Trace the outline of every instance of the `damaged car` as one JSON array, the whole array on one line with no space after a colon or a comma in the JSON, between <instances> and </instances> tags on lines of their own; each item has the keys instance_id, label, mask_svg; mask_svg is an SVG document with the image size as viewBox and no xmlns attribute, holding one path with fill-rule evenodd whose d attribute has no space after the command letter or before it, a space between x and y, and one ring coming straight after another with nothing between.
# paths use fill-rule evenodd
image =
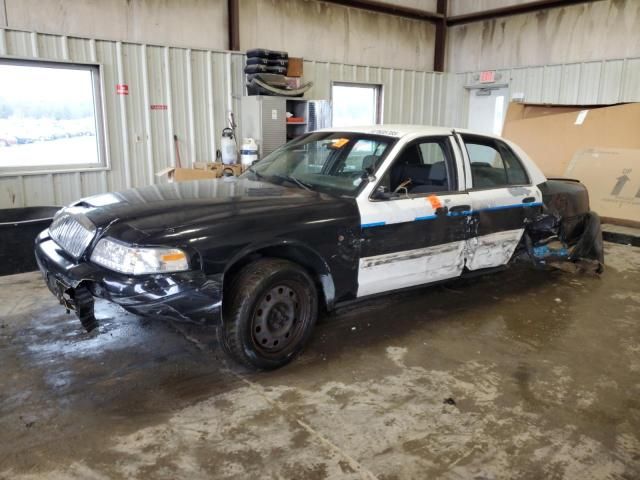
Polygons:
<instances>
[{"instance_id":1,"label":"damaged car","mask_svg":"<svg viewBox=\"0 0 640 480\"><path fill-rule=\"evenodd\" d=\"M573 180L547 179L530 158L515 144L497 137L439 127L378 125L369 127L321 130L298 137L264 158L239 177L149 186L85 198L59 210L50 227L36 239L35 251L38 264L51 291L67 309L75 311L86 330L95 329L94 298L106 299L137 315L209 324L218 330L222 348L239 363L258 369L279 368L297 355L308 340L320 311L329 311L346 302L505 268L511 262L524 259L539 267L555 264L590 265L599 272L604 262L599 217L590 210L586 187Z\"/></svg>"}]
</instances>

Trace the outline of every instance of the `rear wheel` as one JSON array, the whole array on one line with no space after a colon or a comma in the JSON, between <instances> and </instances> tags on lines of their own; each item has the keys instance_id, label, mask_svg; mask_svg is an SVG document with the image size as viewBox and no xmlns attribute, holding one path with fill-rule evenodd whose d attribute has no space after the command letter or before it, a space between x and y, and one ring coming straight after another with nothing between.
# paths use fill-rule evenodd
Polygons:
<instances>
[{"instance_id":1,"label":"rear wheel","mask_svg":"<svg viewBox=\"0 0 640 480\"><path fill-rule=\"evenodd\" d=\"M237 361L247 366L260 369L273 369L284 365L292 360L302 349L310 336L317 318L318 302L316 288L312 279L304 269L292 262L286 260L269 258L256 261L243 268L234 278L226 295L221 338L226 351Z\"/></svg>"}]
</instances>

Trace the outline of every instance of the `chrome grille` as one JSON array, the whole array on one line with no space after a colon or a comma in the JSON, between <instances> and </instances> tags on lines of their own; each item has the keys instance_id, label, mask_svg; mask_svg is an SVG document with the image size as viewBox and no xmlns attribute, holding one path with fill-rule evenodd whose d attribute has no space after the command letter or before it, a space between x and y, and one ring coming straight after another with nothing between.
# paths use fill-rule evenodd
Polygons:
<instances>
[{"instance_id":1,"label":"chrome grille","mask_svg":"<svg viewBox=\"0 0 640 480\"><path fill-rule=\"evenodd\" d=\"M64 210L55 217L49 229L51 238L61 247L75 258L79 258L84 252L91 242L96 232L96 228L88 218L82 214L67 210Z\"/></svg>"}]
</instances>

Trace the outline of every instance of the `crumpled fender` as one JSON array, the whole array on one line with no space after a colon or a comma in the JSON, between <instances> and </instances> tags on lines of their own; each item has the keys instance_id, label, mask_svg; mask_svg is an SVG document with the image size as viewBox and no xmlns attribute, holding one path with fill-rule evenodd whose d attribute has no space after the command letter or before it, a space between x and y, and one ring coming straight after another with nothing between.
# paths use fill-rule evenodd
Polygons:
<instances>
[{"instance_id":1,"label":"crumpled fender","mask_svg":"<svg viewBox=\"0 0 640 480\"><path fill-rule=\"evenodd\" d=\"M573 263L583 268L588 266L596 273L601 273L604 269L604 250L600 218L595 212L590 211L579 216L566 219L562 218L557 212L546 210L528 223L525 228L525 235L524 240L528 257L536 267L553 266L566 269L562 263Z\"/></svg>"}]
</instances>

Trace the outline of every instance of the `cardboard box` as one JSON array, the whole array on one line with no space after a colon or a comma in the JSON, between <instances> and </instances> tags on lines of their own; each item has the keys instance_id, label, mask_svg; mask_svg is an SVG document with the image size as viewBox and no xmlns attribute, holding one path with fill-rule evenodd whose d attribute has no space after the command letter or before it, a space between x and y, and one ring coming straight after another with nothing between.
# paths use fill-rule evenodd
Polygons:
<instances>
[{"instance_id":1,"label":"cardboard box","mask_svg":"<svg viewBox=\"0 0 640 480\"><path fill-rule=\"evenodd\" d=\"M287 77L303 77L303 58L289 57L288 62Z\"/></svg>"},{"instance_id":2,"label":"cardboard box","mask_svg":"<svg viewBox=\"0 0 640 480\"><path fill-rule=\"evenodd\" d=\"M219 178L224 176L225 172L229 172L236 176L242 174L247 168L245 165L239 164L226 165L219 162L195 162L192 168L179 168L171 167L161 170L155 174L159 177L166 176L170 182L176 182Z\"/></svg>"},{"instance_id":3,"label":"cardboard box","mask_svg":"<svg viewBox=\"0 0 640 480\"><path fill-rule=\"evenodd\" d=\"M618 223L640 223L640 136L637 132L640 124L640 103L621 104L610 106L595 106L543 105L511 103L508 108L502 135L522 147L548 177L561 177L576 178L586 185L589 190L592 209L609 220Z\"/></svg>"},{"instance_id":4,"label":"cardboard box","mask_svg":"<svg viewBox=\"0 0 640 480\"><path fill-rule=\"evenodd\" d=\"M199 169L181 168L170 167L155 173L159 177L166 176L170 182L178 182L218 178L218 173L215 171Z\"/></svg>"},{"instance_id":5,"label":"cardboard box","mask_svg":"<svg viewBox=\"0 0 640 480\"><path fill-rule=\"evenodd\" d=\"M224 165L220 162L196 162L192 165L194 169L203 170L211 172L215 172L217 177L221 177Z\"/></svg>"},{"instance_id":6,"label":"cardboard box","mask_svg":"<svg viewBox=\"0 0 640 480\"><path fill-rule=\"evenodd\" d=\"M238 176L243 173L246 169L245 165L239 164L235 164L229 165L219 164L219 176L224 176L228 172L232 173L233 175Z\"/></svg>"},{"instance_id":7,"label":"cardboard box","mask_svg":"<svg viewBox=\"0 0 640 480\"><path fill-rule=\"evenodd\" d=\"M577 152L567 169L566 176L578 179L588 188L591 208L602 217L603 221L631 226L640 227L640 150L636 149L586 149Z\"/></svg>"}]
</instances>

